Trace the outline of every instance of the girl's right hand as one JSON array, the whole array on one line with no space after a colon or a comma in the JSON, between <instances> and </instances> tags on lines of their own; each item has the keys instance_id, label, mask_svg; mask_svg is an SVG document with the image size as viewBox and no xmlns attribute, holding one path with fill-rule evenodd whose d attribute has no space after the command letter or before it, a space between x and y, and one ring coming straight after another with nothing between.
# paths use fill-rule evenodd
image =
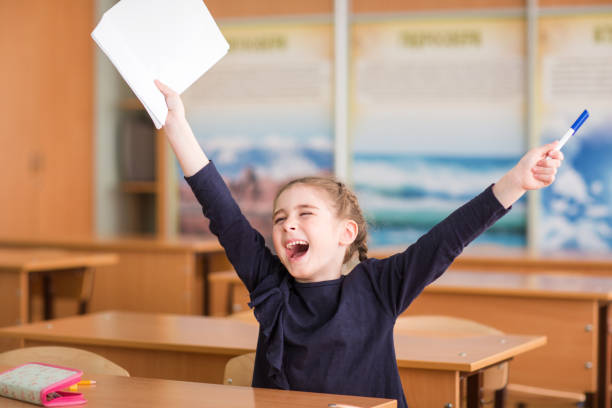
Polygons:
<instances>
[{"instance_id":1,"label":"girl's right hand","mask_svg":"<svg viewBox=\"0 0 612 408\"><path fill-rule=\"evenodd\" d=\"M179 94L166 85L160 81L156 79L155 84L162 93L164 95L168 109L168 115L165 122L164 127L167 128L172 128L176 127L179 123L185 120L185 111L184 106Z\"/></svg>"},{"instance_id":2,"label":"girl's right hand","mask_svg":"<svg viewBox=\"0 0 612 408\"><path fill-rule=\"evenodd\" d=\"M208 163L208 159L203 151L194 135L192 130L187 121L185 115L185 109L179 94L166 85L155 79L155 84L162 93L164 95L168 109L168 114L163 128L166 136L179 161L185 175L189 177L193 175Z\"/></svg>"}]
</instances>

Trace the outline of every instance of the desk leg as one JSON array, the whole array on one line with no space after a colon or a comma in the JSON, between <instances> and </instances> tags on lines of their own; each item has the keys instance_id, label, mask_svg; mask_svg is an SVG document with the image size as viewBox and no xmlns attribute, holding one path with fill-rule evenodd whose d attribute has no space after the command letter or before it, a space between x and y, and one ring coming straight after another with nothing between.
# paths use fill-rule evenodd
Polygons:
<instances>
[{"instance_id":1,"label":"desk leg","mask_svg":"<svg viewBox=\"0 0 612 408\"><path fill-rule=\"evenodd\" d=\"M93 293L94 279L94 271L90 268L81 268L80 272L82 276L82 282L81 291L78 303L78 314L82 315L87 313L89 308L89 302L92 297Z\"/></svg>"},{"instance_id":2,"label":"desk leg","mask_svg":"<svg viewBox=\"0 0 612 408\"><path fill-rule=\"evenodd\" d=\"M8 272L0 271L0 296L2 307L0 307L0 327L18 325L28 323L29 315L29 286L28 273L24 271L19 272L9 271Z\"/></svg>"},{"instance_id":3,"label":"desk leg","mask_svg":"<svg viewBox=\"0 0 612 408\"><path fill-rule=\"evenodd\" d=\"M43 273L42 276L43 305L43 319L48 320L52 319L54 315L53 310L53 290L52 281L50 273Z\"/></svg>"},{"instance_id":4,"label":"desk leg","mask_svg":"<svg viewBox=\"0 0 612 408\"><path fill-rule=\"evenodd\" d=\"M29 288L28 273L25 271L10 271L0 271L0 327L7 326L12 326L27 323L29 314ZM11 350L16 348L23 347L23 341L9 338L0 338L0 352Z\"/></svg>"},{"instance_id":5,"label":"desk leg","mask_svg":"<svg viewBox=\"0 0 612 408\"><path fill-rule=\"evenodd\" d=\"M599 338L598 361L598 372L597 376L598 380L597 389L597 406L603 408L610 408L611 404L611 397L610 388L612 365L612 338L610 334L610 314L609 303L605 303L599 306Z\"/></svg>"},{"instance_id":6,"label":"desk leg","mask_svg":"<svg viewBox=\"0 0 612 408\"><path fill-rule=\"evenodd\" d=\"M467 378L467 408L478 408L481 406L482 392L482 375L480 371L470 374Z\"/></svg>"},{"instance_id":7,"label":"desk leg","mask_svg":"<svg viewBox=\"0 0 612 408\"><path fill-rule=\"evenodd\" d=\"M204 316L208 316L210 314L209 301L211 295L210 290L209 280L208 278L210 270L210 261L209 256L213 255L198 254L196 262L201 265L202 277L203 290L202 291L202 311Z\"/></svg>"},{"instance_id":8,"label":"desk leg","mask_svg":"<svg viewBox=\"0 0 612 408\"><path fill-rule=\"evenodd\" d=\"M494 408L504 408L506 404L507 394L507 390L505 387L503 388L495 391L494 398Z\"/></svg>"},{"instance_id":9,"label":"desk leg","mask_svg":"<svg viewBox=\"0 0 612 408\"><path fill-rule=\"evenodd\" d=\"M456 408L460 407L460 381L459 372L455 371L434 370L422 369L399 368L399 372L408 406L411 407Z\"/></svg>"}]
</instances>

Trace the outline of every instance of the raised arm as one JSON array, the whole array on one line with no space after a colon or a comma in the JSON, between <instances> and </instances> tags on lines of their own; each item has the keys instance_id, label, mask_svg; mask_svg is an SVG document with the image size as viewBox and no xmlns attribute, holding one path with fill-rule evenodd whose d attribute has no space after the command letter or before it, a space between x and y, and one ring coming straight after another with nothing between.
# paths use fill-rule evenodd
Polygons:
<instances>
[{"instance_id":1,"label":"raised arm","mask_svg":"<svg viewBox=\"0 0 612 408\"><path fill-rule=\"evenodd\" d=\"M204 214L210 221L209 228L218 238L232 264L250 292L254 291L260 282L272 275L270 271L278 271L282 266L277 257L273 256L266 246L264 238L252 227L241 211L215 167L205 155L185 117L184 107L179 95L171 89L157 80L156 84L165 97L168 108L168 116L164 125L166 135L179 161L189 185L198 201L202 206Z\"/></svg>"},{"instance_id":2,"label":"raised arm","mask_svg":"<svg viewBox=\"0 0 612 408\"><path fill-rule=\"evenodd\" d=\"M186 119L184 107L180 96L170 88L156 79L155 83L165 97L168 110L168 115L164 127L165 132L170 144L178 159L185 176L189 177L192 176L205 166L209 161L194 135L192 130Z\"/></svg>"},{"instance_id":3,"label":"raised arm","mask_svg":"<svg viewBox=\"0 0 612 408\"><path fill-rule=\"evenodd\" d=\"M370 275L382 303L386 304L392 314L396 316L403 312L413 299L430 283L442 274L465 247L507 212L510 206L527 191L546 187L554 181L557 169L563 160L563 154L555 149L557 142L532 149L526 153L514 167L510 170L494 185L456 210L403 252L390 257L380 262L375 262L376 272Z\"/></svg>"}]
</instances>

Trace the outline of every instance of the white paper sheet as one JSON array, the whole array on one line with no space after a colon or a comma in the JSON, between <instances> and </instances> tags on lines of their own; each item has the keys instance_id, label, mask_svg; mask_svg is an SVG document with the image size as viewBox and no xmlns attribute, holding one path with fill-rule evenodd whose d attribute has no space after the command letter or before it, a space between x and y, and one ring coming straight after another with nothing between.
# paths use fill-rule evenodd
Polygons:
<instances>
[{"instance_id":1,"label":"white paper sheet","mask_svg":"<svg viewBox=\"0 0 612 408\"><path fill-rule=\"evenodd\" d=\"M179 93L183 92L227 53L229 46L202 0L121 0L104 14L91 35L94 40L115 66L150 115L158 130L166 121L167 108L163 95L154 84L154 79L158 79Z\"/></svg>"}]
</instances>

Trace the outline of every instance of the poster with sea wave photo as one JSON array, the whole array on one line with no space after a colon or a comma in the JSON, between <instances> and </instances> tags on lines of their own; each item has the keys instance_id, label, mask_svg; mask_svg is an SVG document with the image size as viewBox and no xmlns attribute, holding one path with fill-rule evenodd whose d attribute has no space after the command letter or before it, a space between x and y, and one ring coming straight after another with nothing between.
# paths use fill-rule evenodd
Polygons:
<instances>
[{"instance_id":1,"label":"poster with sea wave photo","mask_svg":"<svg viewBox=\"0 0 612 408\"><path fill-rule=\"evenodd\" d=\"M351 129L352 133L352 170L354 186L370 223L371 247L406 247L461 205L482 191L512 167L525 151L524 108L524 21L515 17L483 18L467 18L463 17L446 19L414 18L356 23L353 28ZM478 245L521 247L525 245L525 201L515 203L513 210L476 241Z\"/></svg>"}]
</instances>

